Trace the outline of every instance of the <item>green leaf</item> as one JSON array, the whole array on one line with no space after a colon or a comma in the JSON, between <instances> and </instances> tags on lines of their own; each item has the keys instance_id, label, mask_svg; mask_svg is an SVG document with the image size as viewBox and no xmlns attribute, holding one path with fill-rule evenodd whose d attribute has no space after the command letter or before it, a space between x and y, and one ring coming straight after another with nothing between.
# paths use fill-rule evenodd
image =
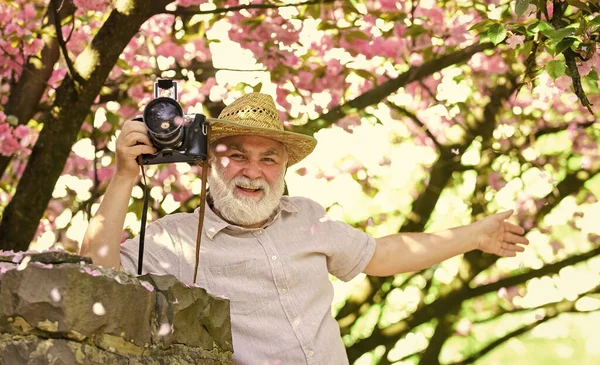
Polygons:
<instances>
[{"instance_id":1,"label":"green leaf","mask_svg":"<svg viewBox=\"0 0 600 365\"><path fill-rule=\"evenodd\" d=\"M590 7L586 4L581 1L577 0L567 0L567 3L572 6L580 9L585 11L590 14L592 13L592 11Z\"/></svg>"},{"instance_id":2,"label":"green leaf","mask_svg":"<svg viewBox=\"0 0 600 365\"><path fill-rule=\"evenodd\" d=\"M404 34L405 37L411 36L416 37L427 32L427 31L423 26L416 24L414 24L409 26L406 30Z\"/></svg>"},{"instance_id":3,"label":"green leaf","mask_svg":"<svg viewBox=\"0 0 600 365\"><path fill-rule=\"evenodd\" d=\"M570 37L568 37L563 39L556 45L555 50L556 54L562 53L562 52L571 47L571 46L576 40L577 39Z\"/></svg>"},{"instance_id":4,"label":"green leaf","mask_svg":"<svg viewBox=\"0 0 600 365\"><path fill-rule=\"evenodd\" d=\"M470 31L474 31L480 33L481 33L488 30L491 25L495 23L489 19L485 19L485 20L478 22L471 26L468 30Z\"/></svg>"},{"instance_id":5,"label":"green leaf","mask_svg":"<svg viewBox=\"0 0 600 365\"><path fill-rule=\"evenodd\" d=\"M540 21L538 25L538 29L543 32L553 30L555 29L551 24L545 21Z\"/></svg>"},{"instance_id":6,"label":"green leaf","mask_svg":"<svg viewBox=\"0 0 600 365\"><path fill-rule=\"evenodd\" d=\"M371 37L363 32L358 30L357 30L349 32L345 36L346 40L351 43L356 39L367 40L371 40Z\"/></svg>"},{"instance_id":7,"label":"green leaf","mask_svg":"<svg viewBox=\"0 0 600 365\"><path fill-rule=\"evenodd\" d=\"M321 15L321 6L313 5L307 5L307 8L308 12L313 19L320 19Z\"/></svg>"},{"instance_id":8,"label":"green leaf","mask_svg":"<svg viewBox=\"0 0 600 365\"><path fill-rule=\"evenodd\" d=\"M106 118L108 123L113 126L115 127L119 126L120 121L120 117L115 114L115 113L108 111L106 113Z\"/></svg>"},{"instance_id":9,"label":"green leaf","mask_svg":"<svg viewBox=\"0 0 600 365\"><path fill-rule=\"evenodd\" d=\"M517 0L515 6L515 12L517 16L517 17L521 17L529 7L529 0Z\"/></svg>"},{"instance_id":10,"label":"green leaf","mask_svg":"<svg viewBox=\"0 0 600 365\"><path fill-rule=\"evenodd\" d=\"M575 29L571 27L565 27L567 28L563 28L556 30L552 30L542 31L542 33L552 40L554 42L558 42L563 39L575 33L576 29Z\"/></svg>"},{"instance_id":11,"label":"green leaf","mask_svg":"<svg viewBox=\"0 0 600 365\"><path fill-rule=\"evenodd\" d=\"M555 60L554 60L547 63L546 69L547 73L554 79L555 79L565 74L565 64L563 61Z\"/></svg>"},{"instance_id":12,"label":"green leaf","mask_svg":"<svg viewBox=\"0 0 600 365\"><path fill-rule=\"evenodd\" d=\"M363 69L353 69L352 71L357 75L365 79L375 81L378 79L372 73Z\"/></svg>"},{"instance_id":13,"label":"green leaf","mask_svg":"<svg viewBox=\"0 0 600 365\"><path fill-rule=\"evenodd\" d=\"M597 16L589 22L589 25L599 26L600 24L600 15Z\"/></svg>"},{"instance_id":14,"label":"green leaf","mask_svg":"<svg viewBox=\"0 0 600 365\"><path fill-rule=\"evenodd\" d=\"M493 24L488 31L488 35L490 39L490 41L492 41L494 45L497 45L502 42L506 38L507 32L505 25L501 24Z\"/></svg>"}]
</instances>

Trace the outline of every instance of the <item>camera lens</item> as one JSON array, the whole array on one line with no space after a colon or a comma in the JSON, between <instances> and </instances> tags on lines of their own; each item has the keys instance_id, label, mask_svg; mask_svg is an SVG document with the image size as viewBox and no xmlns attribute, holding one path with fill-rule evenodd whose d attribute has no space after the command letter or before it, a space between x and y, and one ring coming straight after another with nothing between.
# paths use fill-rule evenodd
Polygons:
<instances>
[{"instance_id":1,"label":"camera lens","mask_svg":"<svg viewBox=\"0 0 600 365\"><path fill-rule=\"evenodd\" d=\"M182 142L183 136L183 111L180 105L173 99L165 97L160 97L151 101L144 110L143 119L148 129L151 140L159 147L164 148L176 148Z\"/></svg>"}]
</instances>

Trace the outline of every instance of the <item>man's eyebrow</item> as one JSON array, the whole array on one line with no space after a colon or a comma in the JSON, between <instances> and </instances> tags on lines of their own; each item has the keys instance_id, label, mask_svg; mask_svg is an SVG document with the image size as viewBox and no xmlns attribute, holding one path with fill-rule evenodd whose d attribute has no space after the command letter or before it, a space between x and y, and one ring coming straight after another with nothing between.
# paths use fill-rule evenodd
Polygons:
<instances>
[{"instance_id":1,"label":"man's eyebrow","mask_svg":"<svg viewBox=\"0 0 600 365\"><path fill-rule=\"evenodd\" d=\"M263 156L270 156L274 155L279 156L280 154L275 150L269 150L262 153Z\"/></svg>"},{"instance_id":2,"label":"man's eyebrow","mask_svg":"<svg viewBox=\"0 0 600 365\"><path fill-rule=\"evenodd\" d=\"M244 146L237 144L233 144L228 147L229 150L236 150L244 153L248 152L242 147ZM273 149L271 149L261 153L261 155L266 156L274 156L272 155L278 156L281 154L280 153Z\"/></svg>"},{"instance_id":3,"label":"man's eyebrow","mask_svg":"<svg viewBox=\"0 0 600 365\"><path fill-rule=\"evenodd\" d=\"M233 144L229 146L230 151L231 150L237 150L244 153L248 152L240 145L236 144Z\"/></svg>"}]
</instances>

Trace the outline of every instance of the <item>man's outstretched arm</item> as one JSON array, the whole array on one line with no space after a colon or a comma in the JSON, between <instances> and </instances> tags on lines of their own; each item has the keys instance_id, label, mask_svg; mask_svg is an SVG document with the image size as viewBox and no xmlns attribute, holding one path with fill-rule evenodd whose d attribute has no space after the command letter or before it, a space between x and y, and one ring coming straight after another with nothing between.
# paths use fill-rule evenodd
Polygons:
<instances>
[{"instance_id":1,"label":"man's outstretched arm","mask_svg":"<svg viewBox=\"0 0 600 365\"><path fill-rule=\"evenodd\" d=\"M120 269L120 245L124 223L132 190L139 174L139 166L135 159L141 154L151 154L156 152L149 139L144 124L136 121L130 121L125 123L116 143L116 166L115 173L108 187L98 210L90 222L81 247L80 254L91 258L95 265L116 269Z\"/></svg>"},{"instance_id":2,"label":"man's outstretched arm","mask_svg":"<svg viewBox=\"0 0 600 365\"><path fill-rule=\"evenodd\" d=\"M501 256L515 256L517 252L521 252L525 249L517 244L529 244L528 240L523 236L524 232L523 228L505 221L512 215L512 210L486 217L472 224L434 233L401 233L383 237L376 239L376 248L373 257L363 272L369 275L378 276L387 276L405 272L410 272L422 270L452 257L476 249Z\"/></svg>"}]
</instances>

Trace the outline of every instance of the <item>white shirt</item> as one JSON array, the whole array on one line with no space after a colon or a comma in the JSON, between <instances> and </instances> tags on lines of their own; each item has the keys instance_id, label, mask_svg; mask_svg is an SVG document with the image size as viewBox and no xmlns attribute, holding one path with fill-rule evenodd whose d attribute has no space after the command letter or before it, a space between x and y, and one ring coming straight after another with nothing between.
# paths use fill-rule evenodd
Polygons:
<instances>
[{"instance_id":1,"label":"white shirt","mask_svg":"<svg viewBox=\"0 0 600 365\"><path fill-rule=\"evenodd\" d=\"M362 272L369 262L375 250L374 238L342 222L328 219L323 208L317 203L307 198L283 196L276 214L261 228L249 229L229 224L217 216L206 204L197 285L206 289L210 294L230 299L234 364L270 365L323 364L349 364L337 323L331 313L331 304L334 292L329 277L329 273L347 282ZM146 234L143 273L172 274L185 284L191 284L193 279L198 213L197 208L194 213L179 213L166 216L149 225ZM138 238L125 241L121 248L121 264L126 272L137 273Z\"/></svg>"}]
</instances>

